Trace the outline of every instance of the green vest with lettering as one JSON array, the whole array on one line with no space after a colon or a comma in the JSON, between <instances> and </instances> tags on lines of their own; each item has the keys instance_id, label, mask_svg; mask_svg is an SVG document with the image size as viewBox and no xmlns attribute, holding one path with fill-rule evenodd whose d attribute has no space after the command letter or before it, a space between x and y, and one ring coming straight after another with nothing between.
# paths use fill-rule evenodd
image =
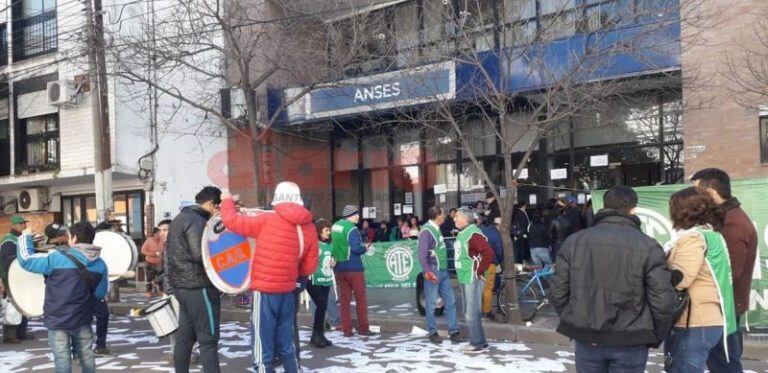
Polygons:
<instances>
[{"instance_id":1,"label":"green vest with lettering","mask_svg":"<svg viewBox=\"0 0 768 373\"><path fill-rule=\"evenodd\" d=\"M458 233L454 246L455 254L455 266L458 280L460 284L471 284L475 276L476 269L479 264L479 258L470 256L469 249L469 242L472 236L476 233L485 237L480 229L474 224L469 225Z\"/></svg>"},{"instance_id":2,"label":"green vest with lettering","mask_svg":"<svg viewBox=\"0 0 768 373\"><path fill-rule=\"evenodd\" d=\"M426 231L430 233L433 237L435 242L435 246L431 249L431 254L435 256L437 260L438 270L446 270L448 266L447 265L447 250L444 239L440 230L431 220L423 226L421 230L422 232Z\"/></svg>"},{"instance_id":3,"label":"green vest with lettering","mask_svg":"<svg viewBox=\"0 0 768 373\"><path fill-rule=\"evenodd\" d=\"M346 219L342 219L334 223L331 229L332 253L333 258L338 262L343 262L348 261L350 256L349 235L356 226L354 223Z\"/></svg>"},{"instance_id":4,"label":"green vest with lettering","mask_svg":"<svg viewBox=\"0 0 768 373\"><path fill-rule=\"evenodd\" d=\"M316 271L312 276L312 286L331 286L333 282L332 278L333 274L333 270L331 267L330 263L332 259L332 246L330 243L319 241L318 266Z\"/></svg>"}]
</instances>

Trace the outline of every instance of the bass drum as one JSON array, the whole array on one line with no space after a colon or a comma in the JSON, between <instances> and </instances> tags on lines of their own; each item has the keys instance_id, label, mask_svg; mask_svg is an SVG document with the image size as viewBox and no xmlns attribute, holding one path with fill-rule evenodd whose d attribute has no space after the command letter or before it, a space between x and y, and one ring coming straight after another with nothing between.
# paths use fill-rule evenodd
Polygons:
<instances>
[{"instance_id":1,"label":"bass drum","mask_svg":"<svg viewBox=\"0 0 768 373\"><path fill-rule=\"evenodd\" d=\"M43 275L27 271L22 268L17 259L14 259L10 266L8 273L8 286L7 291L9 292L13 305L24 315L30 317L38 317L44 314L43 308L45 296L45 279Z\"/></svg>"},{"instance_id":2,"label":"bass drum","mask_svg":"<svg viewBox=\"0 0 768 373\"><path fill-rule=\"evenodd\" d=\"M220 215L216 214L209 219L202 238L202 251L203 263L207 274L213 285L223 292L230 294L237 294L249 289L250 283L251 261L255 245L254 240L230 231L223 224ZM254 216L264 212L260 210L249 210L246 214Z\"/></svg>"},{"instance_id":3,"label":"bass drum","mask_svg":"<svg viewBox=\"0 0 768 373\"><path fill-rule=\"evenodd\" d=\"M134 269L138 261L138 250L132 239L128 235L110 231L100 231L96 233L93 245L101 247L100 256L105 263L109 274L109 281L114 281L122 278L122 274Z\"/></svg>"}]
</instances>

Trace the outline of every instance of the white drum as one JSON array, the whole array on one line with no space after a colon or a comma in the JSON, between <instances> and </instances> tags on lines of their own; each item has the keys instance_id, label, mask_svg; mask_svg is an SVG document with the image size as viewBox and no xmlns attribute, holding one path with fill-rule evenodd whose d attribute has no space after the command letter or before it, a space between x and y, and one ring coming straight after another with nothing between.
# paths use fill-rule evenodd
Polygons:
<instances>
[{"instance_id":1,"label":"white drum","mask_svg":"<svg viewBox=\"0 0 768 373\"><path fill-rule=\"evenodd\" d=\"M178 329L178 316L173 306L172 298L168 297L159 300L151 304L141 312L150 323L157 337L163 337L171 334Z\"/></svg>"},{"instance_id":2,"label":"white drum","mask_svg":"<svg viewBox=\"0 0 768 373\"><path fill-rule=\"evenodd\" d=\"M124 274L129 273L134 269L138 261L138 251L136 246L132 239L127 235L110 231L100 231L96 233L93 245L101 247L100 259L104 260L107 267L109 275L109 281L114 281L122 278Z\"/></svg>"},{"instance_id":3,"label":"white drum","mask_svg":"<svg viewBox=\"0 0 768 373\"><path fill-rule=\"evenodd\" d=\"M21 266L16 258L11 264L8 273L8 292L10 293L12 302L23 315L30 317L38 317L43 315L43 310L45 295L45 279L43 275L26 271Z\"/></svg>"}]
</instances>

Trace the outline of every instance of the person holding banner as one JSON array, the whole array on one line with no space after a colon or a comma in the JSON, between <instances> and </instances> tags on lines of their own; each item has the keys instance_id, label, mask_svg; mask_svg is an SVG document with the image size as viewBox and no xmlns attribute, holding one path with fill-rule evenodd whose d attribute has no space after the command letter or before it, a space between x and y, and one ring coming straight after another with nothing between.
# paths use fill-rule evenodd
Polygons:
<instances>
[{"instance_id":1,"label":"person holding banner","mask_svg":"<svg viewBox=\"0 0 768 373\"><path fill-rule=\"evenodd\" d=\"M348 205L343 208L342 218L331 227L332 251L333 258L337 263L334 269L335 275L340 292L340 302L343 336L352 337L351 298L355 295L358 326L358 334L365 336L373 335L369 328L366 289L366 283L363 264L361 257L367 252L367 247L363 245L362 240L356 226L360 218L358 206Z\"/></svg>"},{"instance_id":2,"label":"person holding banner","mask_svg":"<svg viewBox=\"0 0 768 373\"><path fill-rule=\"evenodd\" d=\"M692 180L695 186L707 192L713 199L725 212L722 234L726 242L730 260L732 273L736 316L736 324L740 325L743 316L748 310L754 265L757 257L757 247L758 243L757 232L749 216L744 212L738 199L731 195L731 185L729 176L725 171L714 168L700 170L692 176ZM725 350L721 345L711 351L707 364L710 371L715 372L742 372L742 366L740 360L742 354L743 338L738 326L737 331L727 337L729 359L726 359Z\"/></svg>"},{"instance_id":3,"label":"person holding banner","mask_svg":"<svg viewBox=\"0 0 768 373\"><path fill-rule=\"evenodd\" d=\"M449 337L452 343L461 343L457 321L454 293L451 286L451 278L448 270L447 249L440 228L445 220L444 210L438 206L431 206L427 212L429 221L422 227L418 240L419 254L419 261L424 273L424 289L426 301L426 316L429 341L435 344L441 344L442 340L437 331L435 312L438 294L443 300L449 331Z\"/></svg>"},{"instance_id":4,"label":"person holding banner","mask_svg":"<svg viewBox=\"0 0 768 373\"><path fill-rule=\"evenodd\" d=\"M257 372L274 372L273 360L277 351L286 373L295 373L299 370L294 343L294 324L297 294L301 293L309 278L317 270L318 254L318 237L311 212L304 207L299 186L292 182L281 182L276 187L272 204L274 210L255 216L237 214L234 202L230 194L226 192L222 195L221 216L225 227L235 233L254 238L256 243L251 266L251 290L253 290L253 306L251 314L253 350L253 369Z\"/></svg>"},{"instance_id":5,"label":"person holding banner","mask_svg":"<svg viewBox=\"0 0 768 373\"><path fill-rule=\"evenodd\" d=\"M11 225L11 231L3 237L0 247L0 278L2 279L5 289L8 289L8 271L12 262L16 257L16 253L19 245L18 238L27 227L27 220L21 216L17 215L11 217L10 221ZM18 344L22 340L27 339L27 317L21 316L21 322L17 325L9 325L4 323L3 328L3 343L12 344ZM6 295L7 301L6 312L11 312L16 311L14 306L10 301L10 294L6 291Z\"/></svg>"},{"instance_id":6,"label":"person holding banner","mask_svg":"<svg viewBox=\"0 0 768 373\"><path fill-rule=\"evenodd\" d=\"M53 354L56 373L71 372L71 354L73 346L77 353L83 373L95 372L96 368L94 354L91 348L94 336L91 324L97 301L106 295L108 286L108 273L106 265L100 257L101 248L92 245L96 232L89 222L79 222L70 227L70 246L69 250L53 251L49 253L34 254L34 247L29 236L21 236L17 257L22 268L28 271L45 275L44 325L48 328L49 344Z\"/></svg>"},{"instance_id":7,"label":"person holding banner","mask_svg":"<svg viewBox=\"0 0 768 373\"><path fill-rule=\"evenodd\" d=\"M478 353L487 350L488 344L482 326L482 297L485 284L485 274L494 259L494 253L485 236L477 225L473 224L475 213L467 208L460 208L454 218L456 226L459 230L454 247L455 251L455 266L458 279L464 295L465 316L470 334L470 343L462 350L466 353Z\"/></svg>"}]
</instances>

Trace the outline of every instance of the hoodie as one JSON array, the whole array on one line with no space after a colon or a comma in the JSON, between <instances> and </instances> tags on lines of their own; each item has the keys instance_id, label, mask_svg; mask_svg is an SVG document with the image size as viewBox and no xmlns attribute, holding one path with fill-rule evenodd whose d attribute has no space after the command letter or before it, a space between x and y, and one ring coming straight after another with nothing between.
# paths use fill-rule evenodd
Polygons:
<instances>
[{"instance_id":1,"label":"hoodie","mask_svg":"<svg viewBox=\"0 0 768 373\"><path fill-rule=\"evenodd\" d=\"M311 212L301 205L287 202L275 205L274 210L265 212L256 216L250 216L237 213L232 199L223 199L221 206L221 218L226 228L235 233L254 238L256 245L251 265L251 289L258 292L278 294L293 292L300 277L307 277L314 273L317 267L318 255L318 237Z\"/></svg>"},{"instance_id":2,"label":"hoodie","mask_svg":"<svg viewBox=\"0 0 768 373\"><path fill-rule=\"evenodd\" d=\"M45 278L44 324L50 330L70 330L91 324L96 303L100 299L104 298L107 292L108 284L108 273L106 265L100 257L101 248L90 244L78 244L65 251L54 251L47 253L34 253L34 247L29 236L24 235L20 238L17 253L17 257L22 268L30 272L42 274ZM93 280L93 287L86 281L75 263L62 252L66 252L83 265Z\"/></svg>"}]
</instances>

